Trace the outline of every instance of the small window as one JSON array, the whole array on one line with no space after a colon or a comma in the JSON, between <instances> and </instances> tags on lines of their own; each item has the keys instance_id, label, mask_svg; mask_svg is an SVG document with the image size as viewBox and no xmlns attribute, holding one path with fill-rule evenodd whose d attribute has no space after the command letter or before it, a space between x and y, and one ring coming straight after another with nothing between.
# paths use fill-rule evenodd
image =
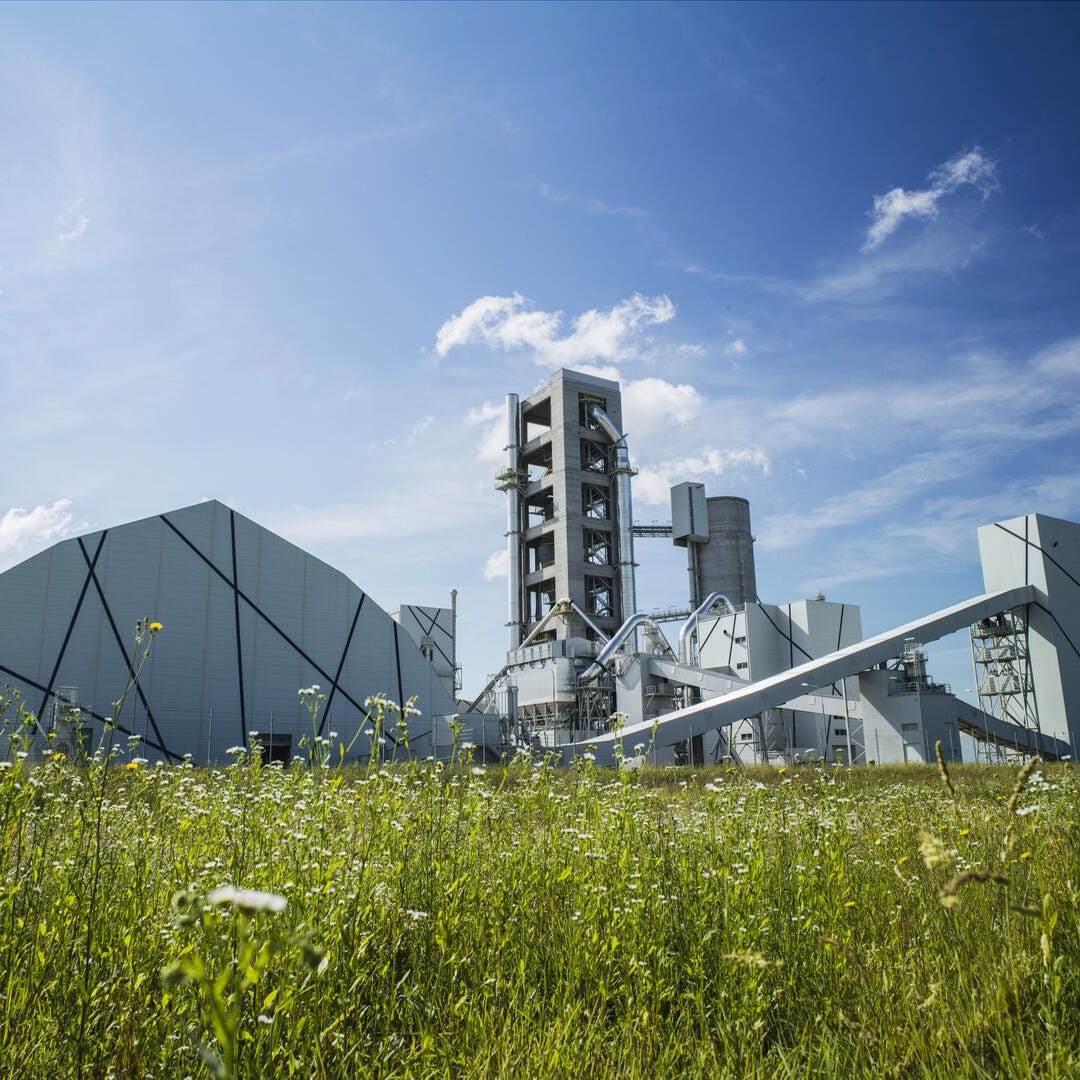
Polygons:
<instances>
[{"instance_id":1,"label":"small window","mask_svg":"<svg viewBox=\"0 0 1080 1080\"><path fill-rule=\"evenodd\" d=\"M917 723L904 723L900 726L902 731L914 731L918 730L919 726Z\"/></svg>"},{"instance_id":2,"label":"small window","mask_svg":"<svg viewBox=\"0 0 1080 1080\"><path fill-rule=\"evenodd\" d=\"M746 636L745 635L741 636L734 637L734 644L739 645L745 645L746 641Z\"/></svg>"},{"instance_id":3,"label":"small window","mask_svg":"<svg viewBox=\"0 0 1080 1080\"><path fill-rule=\"evenodd\" d=\"M752 741L753 737L753 732L745 732L740 735L741 742Z\"/></svg>"},{"instance_id":4,"label":"small window","mask_svg":"<svg viewBox=\"0 0 1080 1080\"><path fill-rule=\"evenodd\" d=\"M268 763L281 762L286 764L291 760L292 748L292 735L288 733L279 734L275 733L269 736L266 751L266 759Z\"/></svg>"},{"instance_id":5,"label":"small window","mask_svg":"<svg viewBox=\"0 0 1080 1080\"><path fill-rule=\"evenodd\" d=\"M739 662L735 665L737 670L744 670L748 668L748 662Z\"/></svg>"},{"instance_id":6,"label":"small window","mask_svg":"<svg viewBox=\"0 0 1080 1080\"><path fill-rule=\"evenodd\" d=\"M846 736L847 733L845 728L834 728L834 736Z\"/></svg>"}]
</instances>

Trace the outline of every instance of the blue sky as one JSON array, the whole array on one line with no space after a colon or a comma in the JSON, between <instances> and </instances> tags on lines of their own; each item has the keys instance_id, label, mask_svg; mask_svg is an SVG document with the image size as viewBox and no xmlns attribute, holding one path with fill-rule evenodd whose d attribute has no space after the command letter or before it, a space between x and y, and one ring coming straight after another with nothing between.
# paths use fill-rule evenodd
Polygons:
<instances>
[{"instance_id":1,"label":"blue sky","mask_svg":"<svg viewBox=\"0 0 1080 1080\"><path fill-rule=\"evenodd\" d=\"M862 605L864 631L878 631L981 591L976 526L1030 511L1080 519L1080 95L1074 66L1080 11L1075 5L585 5L103 5L9 4L0 8L0 347L6 446L0 478L0 566L10 565L60 538L216 497L341 568L384 607L459 599L466 690L501 664L506 583L498 577L505 507L492 482L503 442L496 413L507 391L528 393L560 365L613 374L622 381L639 520L666 519L666 484L689 479L751 500L761 598L778 603L817 592ZM648 608L683 600L683 554L660 541L640 542L639 600ZM932 671L960 691L971 685L968 642L957 636L932 650Z\"/></svg>"}]
</instances>

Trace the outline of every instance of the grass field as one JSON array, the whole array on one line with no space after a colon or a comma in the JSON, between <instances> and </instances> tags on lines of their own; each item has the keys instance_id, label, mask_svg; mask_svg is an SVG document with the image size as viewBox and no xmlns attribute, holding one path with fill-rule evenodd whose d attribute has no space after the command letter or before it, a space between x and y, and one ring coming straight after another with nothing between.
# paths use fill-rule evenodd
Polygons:
<instances>
[{"instance_id":1,"label":"grass field","mask_svg":"<svg viewBox=\"0 0 1080 1080\"><path fill-rule=\"evenodd\" d=\"M110 766L12 760L0 767L0 1061L6 1077L725 1076L1080 1076L1080 790L1070 766L1035 766L1019 789L1014 768L953 767L950 792L935 769L658 770L622 776L586 765L564 772L523 762L506 768L420 765L267 768L247 754L226 770L149 766L132 743Z\"/></svg>"}]
</instances>

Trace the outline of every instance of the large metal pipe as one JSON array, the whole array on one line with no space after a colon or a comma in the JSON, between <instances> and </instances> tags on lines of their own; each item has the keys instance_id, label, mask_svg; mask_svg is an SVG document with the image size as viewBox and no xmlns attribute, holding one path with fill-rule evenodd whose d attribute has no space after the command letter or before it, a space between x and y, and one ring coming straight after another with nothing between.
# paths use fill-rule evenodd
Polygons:
<instances>
[{"instance_id":1,"label":"large metal pipe","mask_svg":"<svg viewBox=\"0 0 1080 1080\"><path fill-rule=\"evenodd\" d=\"M509 635L508 648L512 651L520 646L522 629L522 572L521 489L518 479L520 468L520 427L518 395L511 393L506 398L507 457L506 461L507 523Z\"/></svg>"},{"instance_id":2,"label":"large metal pipe","mask_svg":"<svg viewBox=\"0 0 1080 1080\"><path fill-rule=\"evenodd\" d=\"M719 592L713 592L694 610L680 628L679 639L679 660L684 664L693 664L691 653L691 639L697 632L700 617L708 613L714 605L722 601L726 604L729 610L734 612L735 608L728 597Z\"/></svg>"},{"instance_id":3,"label":"large metal pipe","mask_svg":"<svg viewBox=\"0 0 1080 1080\"><path fill-rule=\"evenodd\" d=\"M530 644L547 626L556 616L564 616L573 611L594 631L605 645L608 641L608 637L604 634L581 608L568 597L557 601L537 625L520 644L518 648L523 648Z\"/></svg>"},{"instance_id":4,"label":"large metal pipe","mask_svg":"<svg viewBox=\"0 0 1080 1080\"><path fill-rule=\"evenodd\" d=\"M629 617L601 650L593 662L579 677L579 682L588 682L595 678L602 672L605 665L627 639L636 634L639 627L643 625L651 625L657 629L660 635L660 640L666 642L665 638L654 620L644 614L636 613ZM668 645L668 650L675 660L674 653Z\"/></svg>"},{"instance_id":5,"label":"large metal pipe","mask_svg":"<svg viewBox=\"0 0 1080 1080\"><path fill-rule=\"evenodd\" d=\"M613 471L616 479L616 512L618 523L618 536L620 603L620 615L625 621L637 612L633 547L633 530L631 484L632 470L625 436L619 431L604 410L599 405L591 404L590 410L600 427L614 443L616 454L616 464ZM639 651L637 637L635 629L632 648L635 652Z\"/></svg>"}]
</instances>

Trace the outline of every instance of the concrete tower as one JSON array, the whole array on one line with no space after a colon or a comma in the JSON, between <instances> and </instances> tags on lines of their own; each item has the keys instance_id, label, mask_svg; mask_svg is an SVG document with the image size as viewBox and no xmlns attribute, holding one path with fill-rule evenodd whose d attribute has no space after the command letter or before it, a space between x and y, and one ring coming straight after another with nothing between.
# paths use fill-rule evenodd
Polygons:
<instances>
[{"instance_id":1,"label":"concrete tower","mask_svg":"<svg viewBox=\"0 0 1080 1080\"><path fill-rule=\"evenodd\" d=\"M507 396L508 465L497 481L508 497L509 647L514 650L559 600L570 599L589 619L571 613L550 623L541 638L596 638L596 628L609 636L632 611L634 603L632 533L629 503L629 462L622 434L621 399L617 382L560 369L548 384L520 401L515 394Z\"/></svg>"}]
</instances>

